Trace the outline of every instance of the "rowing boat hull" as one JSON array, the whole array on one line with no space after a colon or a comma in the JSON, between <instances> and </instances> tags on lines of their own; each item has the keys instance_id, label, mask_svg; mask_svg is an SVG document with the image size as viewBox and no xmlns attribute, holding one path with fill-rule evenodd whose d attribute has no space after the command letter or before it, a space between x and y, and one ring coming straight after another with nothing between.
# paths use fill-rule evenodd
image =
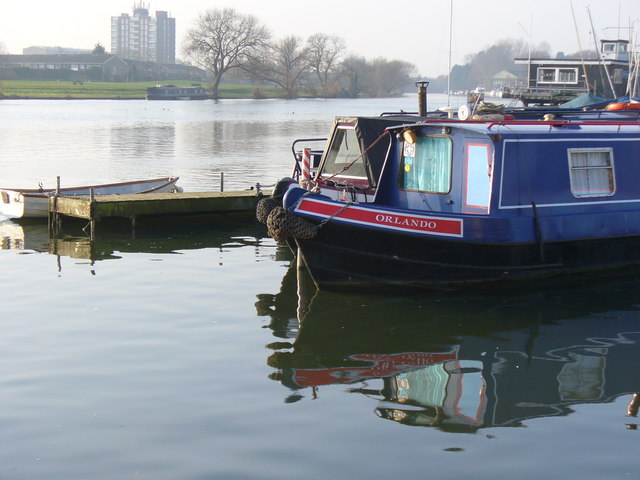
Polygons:
<instances>
[{"instance_id":1,"label":"rowing boat hull","mask_svg":"<svg viewBox=\"0 0 640 480\"><path fill-rule=\"evenodd\" d=\"M0 192L0 215L11 219L30 218L47 218L49 210L49 198L57 193L55 189L18 189L2 188ZM94 195L125 194L166 193L179 190L176 184L178 177L165 177L163 178L108 184L88 186L61 188L58 193L63 196L74 196L89 195L92 189Z\"/></svg>"}]
</instances>

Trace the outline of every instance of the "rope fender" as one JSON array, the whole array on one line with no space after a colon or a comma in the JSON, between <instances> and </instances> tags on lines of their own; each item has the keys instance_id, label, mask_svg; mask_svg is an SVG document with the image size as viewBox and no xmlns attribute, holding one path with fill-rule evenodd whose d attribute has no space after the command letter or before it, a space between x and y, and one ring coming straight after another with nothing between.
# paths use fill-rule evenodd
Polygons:
<instances>
[{"instance_id":1,"label":"rope fender","mask_svg":"<svg viewBox=\"0 0 640 480\"><path fill-rule=\"evenodd\" d=\"M283 195L279 195L272 197L265 197L259 201L256 207L256 218L262 223L266 225L268 217L272 210L276 207L281 207Z\"/></svg>"},{"instance_id":2,"label":"rope fender","mask_svg":"<svg viewBox=\"0 0 640 480\"><path fill-rule=\"evenodd\" d=\"M256 218L262 223L266 225L269 213L277 206L282 206L282 203L284 195L287 191L290 185L296 183L291 177L284 177L276 183L271 196L260 200L256 207Z\"/></svg>"},{"instance_id":3,"label":"rope fender","mask_svg":"<svg viewBox=\"0 0 640 480\"><path fill-rule=\"evenodd\" d=\"M301 239L313 239L317 234L319 227L296 215L281 206L277 206L272 209L268 215L266 223L269 235L276 241L282 241L289 237L293 237Z\"/></svg>"}]
</instances>

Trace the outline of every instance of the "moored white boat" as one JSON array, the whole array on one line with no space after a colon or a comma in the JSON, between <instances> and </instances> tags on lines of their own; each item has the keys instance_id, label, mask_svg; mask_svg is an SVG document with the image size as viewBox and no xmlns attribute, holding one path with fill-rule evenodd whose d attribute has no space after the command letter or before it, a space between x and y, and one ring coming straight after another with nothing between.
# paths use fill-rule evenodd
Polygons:
<instances>
[{"instance_id":1,"label":"moored white boat","mask_svg":"<svg viewBox=\"0 0 640 480\"><path fill-rule=\"evenodd\" d=\"M57 193L55 188L46 189L42 188L33 189L10 188L0 188L0 215L10 218L44 218L48 216L49 208L49 198ZM74 196L89 195L92 189L94 195L161 193L167 193L181 191L176 184L179 177L164 177L153 179L132 181L119 183L60 188L59 194L65 196Z\"/></svg>"}]
</instances>

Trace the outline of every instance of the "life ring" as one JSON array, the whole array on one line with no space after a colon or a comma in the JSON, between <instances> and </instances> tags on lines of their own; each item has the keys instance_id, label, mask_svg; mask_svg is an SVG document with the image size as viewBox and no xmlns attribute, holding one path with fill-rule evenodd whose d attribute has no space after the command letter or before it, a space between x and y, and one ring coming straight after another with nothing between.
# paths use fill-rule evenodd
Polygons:
<instances>
[{"instance_id":1,"label":"life ring","mask_svg":"<svg viewBox=\"0 0 640 480\"><path fill-rule=\"evenodd\" d=\"M612 111L625 110L640 110L640 103L636 102L621 102L619 103L611 103L607 105L606 110Z\"/></svg>"}]
</instances>

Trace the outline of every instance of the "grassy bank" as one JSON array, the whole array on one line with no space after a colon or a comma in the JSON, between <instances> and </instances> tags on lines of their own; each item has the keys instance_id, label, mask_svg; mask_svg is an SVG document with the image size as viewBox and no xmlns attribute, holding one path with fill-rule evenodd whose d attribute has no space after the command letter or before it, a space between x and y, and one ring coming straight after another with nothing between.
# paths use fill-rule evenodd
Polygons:
<instances>
[{"instance_id":1,"label":"grassy bank","mask_svg":"<svg viewBox=\"0 0 640 480\"><path fill-rule=\"evenodd\" d=\"M6 80L0 82L0 98L62 99L145 99L147 87L155 86L158 82L133 82L127 83L93 82L76 83L61 81L30 81ZM254 86L238 85L221 85L219 91L220 98L256 98L257 94L261 97L277 97L281 96L276 88L270 87L262 87L258 89ZM191 86L191 82L185 81L168 81L163 83L179 86ZM203 87L207 88L209 86L203 83Z\"/></svg>"}]
</instances>

